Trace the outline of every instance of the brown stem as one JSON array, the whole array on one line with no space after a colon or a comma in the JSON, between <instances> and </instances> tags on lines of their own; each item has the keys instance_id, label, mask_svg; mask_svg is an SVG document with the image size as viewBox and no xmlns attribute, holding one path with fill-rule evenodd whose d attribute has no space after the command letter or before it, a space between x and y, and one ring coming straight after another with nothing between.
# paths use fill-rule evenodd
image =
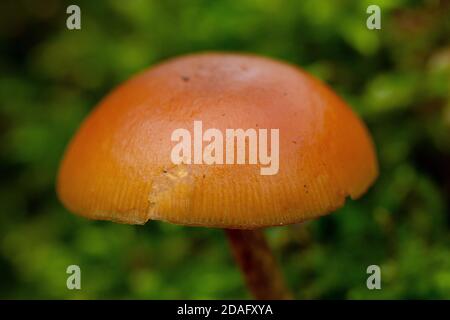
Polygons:
<instances>
[{"instance_id":1,"label":"brown stem","mask_svg":"<svg viewBox=\"0 0 450 320\"><path fill-rule=\"evenodd\" d=\"M269 247L261 230L249 230L225 229L227 235L235 258L243 273L248 287L253 294L255 299L273 299L277 300L286 299L291 299L292 297L289 291L286 287L281 273L274 257Z\"/></svg>"}]
</instances>

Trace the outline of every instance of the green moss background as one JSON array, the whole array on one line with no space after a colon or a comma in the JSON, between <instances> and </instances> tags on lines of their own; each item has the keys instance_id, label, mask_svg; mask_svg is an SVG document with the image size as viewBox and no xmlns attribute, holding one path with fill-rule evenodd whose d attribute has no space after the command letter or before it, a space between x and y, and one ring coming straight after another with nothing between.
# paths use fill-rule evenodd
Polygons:
<instances>
[{"instance_id":1,"label":"green moss background","mask_svg":"<svg viewBox=\"0 0 450 320\"><path fill-rule=\"evenodd\" d=\"M0 2L0 298L65 298L119 298L158 299L175 298L248 298L240 273L232 261L222 230L183 227L157 222L134 226L84 220L67 212L56 199L54 185L57 168L66 144L82 120L97 102L115 86L136 73L168 57L203 50L228 50L252 52L285 60L299 65L327 82L345 98L366 122L374 137L379 157L381 174L374 187L360 200L350 202L335 214L300 225L268 229L267 234L284 270L289 284L297 298L381 299L450 298L450 238L449 234L450 174L450 1L365 0L361 1L308 0L300 1L238 0L140 1L18 1ZM65 25L67 6L74 2L81 7L83 28L79 31L68 31ZM366 267L372 263L382 267L382 290L369 291L366 287ZM82 272L82 291L66 289L66 267L71 264L80 265ZM382 30L366 29L366 7L376 3L382 8Z\"/></svg>"}]
</instances>

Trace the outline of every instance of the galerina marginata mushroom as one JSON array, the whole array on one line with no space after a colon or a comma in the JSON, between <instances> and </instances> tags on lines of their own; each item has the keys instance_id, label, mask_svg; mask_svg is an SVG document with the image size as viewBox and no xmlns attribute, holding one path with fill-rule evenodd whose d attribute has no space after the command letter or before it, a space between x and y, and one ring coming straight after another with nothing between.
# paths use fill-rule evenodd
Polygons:
<instances>
[{"instance_id":1,"label":"galerina marginata mushroom","mask_svg":"<svg viewBox=\"0 0 450 320\"><path fill-rule=\"evenodd\" d=\"M235 258L245 276L247 285L256 299L285 299L291 296L262 232L261 228L298 223L330 213L343 206L347 197L359 198L377 178L378 169L374 147L366 127L353 111L326 85L294 66L258 56L222 53L203 53L179 57L155 66L125 82L105 98L86 119L69 145L60 167L57 188L60 199L69 210L87 218L142 225L149 220L161 220L183 225L222 228L226 231ZM267 130L277 129L279 133L277 151L271 143L270 152L278 151L278 170L273 174L260 174L264 164L249 161L250 149L246 150L245 163L236 164L217 161L211 164L195 161L187 157L180 163L173 163L171 156L174 147L173 132L179 128L192 129L194 122L200 120L205 129L214 128L223 133L228 129ZM208 143L200 141L202 153ZM233 151L239 152L237 140Z\"/></svg>"}]
</instances>

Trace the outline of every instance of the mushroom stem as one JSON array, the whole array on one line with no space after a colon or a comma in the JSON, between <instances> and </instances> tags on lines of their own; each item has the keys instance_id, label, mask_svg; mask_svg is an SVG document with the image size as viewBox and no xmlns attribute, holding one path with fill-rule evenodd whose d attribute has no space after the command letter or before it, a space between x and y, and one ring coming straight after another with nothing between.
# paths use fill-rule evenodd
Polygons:
<instances>
[{"instance_id":1,"label":"mushroom stem","mask_svg":"<svg viewBox=\"0 0 450 320\"><path fill-rule=\"evenodd\" d=\"M262 231L258 229L254 230L225 229L229 241L233 252L234 257L245 277L246 283L253 295L255 299L261 299L266 300L271 299L275 300L292 299L291 294L285 285L282 274L269 247Z\"/></svg>"}]
</instances>

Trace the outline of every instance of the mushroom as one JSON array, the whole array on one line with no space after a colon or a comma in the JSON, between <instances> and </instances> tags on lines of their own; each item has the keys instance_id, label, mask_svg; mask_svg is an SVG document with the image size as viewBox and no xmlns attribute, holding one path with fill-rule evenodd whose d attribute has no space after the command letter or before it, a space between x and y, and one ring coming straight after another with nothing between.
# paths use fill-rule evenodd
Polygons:
<instances>
[{"instance_id":1,"label":"mushroom","mask_svg":"<svg viewBox=\"0 0 450 320\"><path fill-rule=\"evenodd\" d=\"M285 63L257 56L225 53L201 53L176 58L155 66L125 82L105 98L86 119L71 142L62 161L57 182L57 192L63 204L71 211L87 218L133 224L143 224L150 220L161 220L181 225L220 228L225 229L236 260L245 276L248 287L256 299L279 299L292 298L261 230L266 227L298 223L327 214L344 205L346 197L359 198L377 178L378 168L374 147L366 127L353 111L327 86L298 68ZM279 169L276 174L266 175L261 174L262 163L195 163L187 159L176 164L170 158L175 144L172 133L179 128L192 128L194 121L202 121L204 128L214 128L224 133L229 128L279 130ZM276 151L272 144L269 151Z\"/></svg>"}]
</instances>

